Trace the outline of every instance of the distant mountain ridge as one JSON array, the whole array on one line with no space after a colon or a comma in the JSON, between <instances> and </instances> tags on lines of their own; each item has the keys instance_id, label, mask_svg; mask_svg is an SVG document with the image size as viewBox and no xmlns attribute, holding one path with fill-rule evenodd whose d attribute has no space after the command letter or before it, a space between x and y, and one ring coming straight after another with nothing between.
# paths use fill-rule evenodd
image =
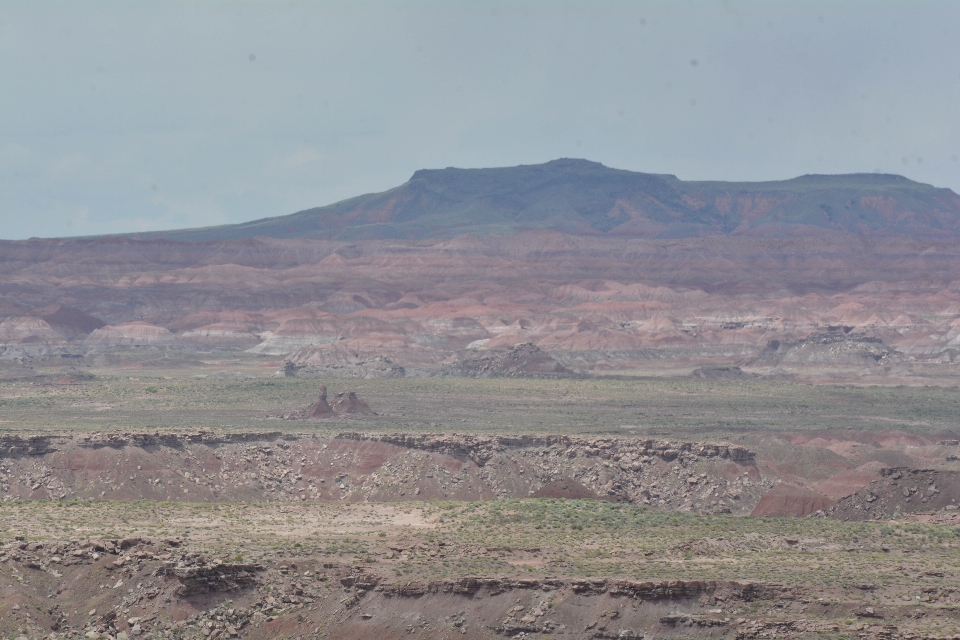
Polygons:
<instances>
[{"instance_id":1,"label":"distant mountain ridge","mask_svg":"<svg viewBox=\"0 0 960 640\"><path fill-rule=\"evenodd\" d=\"M418 170L407 183L381 193L369 194L289 215L224 226L133 234L127 237L195 242L262 237L338 240L451 238L465 233L488 235L546 228L577 235L664 238L677 238L724 234L779 236L803 235L832 230L864 236L960 237L960 197L956 193L889 174L809 175L788 180L764 182L683 181L672 175L649 174L609 168L587 160L561 159L541 164L503 168Z\"/></svg>"}]
</instances>

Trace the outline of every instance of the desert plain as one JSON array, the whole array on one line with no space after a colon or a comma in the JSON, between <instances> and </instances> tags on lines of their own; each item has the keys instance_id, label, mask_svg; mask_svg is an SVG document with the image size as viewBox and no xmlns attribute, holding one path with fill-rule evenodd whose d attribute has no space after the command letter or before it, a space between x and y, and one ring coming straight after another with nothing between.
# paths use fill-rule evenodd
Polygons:
<instances>
[{"instance_id":1,"label":"desert plain","mask_svg":"<svg viewBox=\"0 0 960 640\"><path fill-rule=\"evenodd\" d=\"M809 176L779 183L685 183L672 177L619 172L582 160L510 169L420 172L396 190L250 225L120 237L0 242L0 635L18 638L952 638L960 636L960 197L895 176Z\"/></svg>"},{"instance_id":2,"label":"desert plain","mask_svg":"<svg viewBox=\"0 0 960 640\"><path fill-rule=\"evenodd\" d=\"M280 364L261 355L178 365L169 351L164 368L149 372L124 362L65 382L60 369L45 380L6 381L0 399L7 428L0 470L4 632L12 637L104 635L290 637L488 637L495 636L644 637L812 637L949 637L956 625L960 548L955 427L959 399L955 388L818 386L789 382L652 378L624 380L491 378L308 379L255 374ZM320 381L333 391L353 389L378 415L345 414L312 421L291 414L312 404Z\"/></svg>"}]
</instances>

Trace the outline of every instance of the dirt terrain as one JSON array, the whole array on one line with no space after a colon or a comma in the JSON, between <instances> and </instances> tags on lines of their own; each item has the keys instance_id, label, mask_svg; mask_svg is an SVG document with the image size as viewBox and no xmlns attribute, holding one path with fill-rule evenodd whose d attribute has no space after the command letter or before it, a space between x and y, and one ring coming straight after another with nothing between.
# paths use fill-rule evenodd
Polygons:
<instances>
[{"instance_id":1,"label":"dirt terrain","mask_svg":"<svg viewBox=\"0 0 960 640\"><path fill-rule=\"evenodd\" d=\"M23 503L3 507L0 523L29 525L30 535L10 540L0 549L0 627L6 635L73 637L377 637L482 638L505 637L641 638L646 637L781 637L950 638L960 622L957 543L942 525L901 523L889 530L877 524L795 520L793 525L731 517L676 516L665 521L644 508L591 501L526 500L479 503L414 503L404 508L376 504L274 507L264 504L230 506L154 503L145 510L117 502ZM736 577L747 569L754 578Z\"/></svg>"},{"instance_id":2,"label":"dirt terrain","mask_svg":"<svg viewBox=\"0 0 960 640\"><path fill-rule=\"evenodd\" d=\"M674 379L594 380L579 377L315 378L283 375L282 359L190 360L160 351L156 360L115 351L100 365L37 366L0 383L0 635L15 638L273 638L463 637L678 638L948 638L960 631L960 565L957 396L955 388L819 386L736 375Z\"/></svg>"},{"instance_id":3,"label":"dirt terrain","mask_svg":"<svg viewBox=\"0 0 960 640\"><path fill-rule=\"evenodd\" d=\"M960 196L890 175L807 176L773 183L709 183L615 170L581 160L565 160L505 169L420 171L398 188L279 218L221 227L118 237L0 241L0 637L32 639L426 638L651 639L655 638L960 639Z\"/></svg>"},{"instance_id":4,"label":"dirt terrain","mask_svg":"<svg viewBox=\"0 0 960 640\"><path fill-rule=\"evenodd\" d=\"M0 630L12 637L315 637L571 637L575 638L776 637L948 638L960 626L959 472L882 468L879 480L836 502L810 489L787 485L771 474L775 463L740 445L617 437L361 432L117 432L4 435L0 444L0 590ZM824 443L821 434L789 434L803 448L826 444L842 452L858 433ZM868 438L873 444L901 442L950 449L955 443L924 445L929 437L889 434Z\"/></svg>"}]
</instances>

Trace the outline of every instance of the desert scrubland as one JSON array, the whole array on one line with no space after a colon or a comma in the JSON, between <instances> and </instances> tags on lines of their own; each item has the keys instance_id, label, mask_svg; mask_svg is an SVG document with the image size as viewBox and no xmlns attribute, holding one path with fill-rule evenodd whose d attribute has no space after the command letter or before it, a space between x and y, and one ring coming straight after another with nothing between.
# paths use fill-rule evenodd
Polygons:
<instances>
[{"instance_id":1,"label":"desert scrubland","mask_svg":"<svg viewBox=\"0 0 960 640\"><path fill-rule=\"evenodd\" d=\"M775 183L688 183L672 177L614 171L581 160L504 170L420 172L398 189L248 225L118 237L0 242L0 634L13 638L495 638L953 638L960 632L960 201L954 193L891 176L811 176Z\"/></svg>"}]
</instances>

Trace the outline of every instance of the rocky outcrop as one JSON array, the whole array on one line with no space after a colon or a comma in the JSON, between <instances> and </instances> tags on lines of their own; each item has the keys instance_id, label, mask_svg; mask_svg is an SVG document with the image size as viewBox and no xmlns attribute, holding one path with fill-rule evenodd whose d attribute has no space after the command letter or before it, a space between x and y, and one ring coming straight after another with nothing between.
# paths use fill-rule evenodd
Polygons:
<instances>
[{"instance_id":1,"label":"rocky outcrop","mask_svg":"<svg viewBox=\"0 0 960 640\"><path fill-rule=\"evenodd\" d=\"M710 380L747 380L759 377L754 374L745 372L738 366L732 367L700 367L691 372L690 377L694 378Z\"/></svg>"},{"instance_id":2,"label":"rocky outcrop","mask_svg":"<svg viewBox=\"0 0 960 640\"><path fill-rule=\"evenodd\" d=\"M811 587L800 577L793 583L742 579L585 577L578 571L550 576L515 571L503 573L452 573L451 578L431 579L424 565L414 580L402 574L392 553L352 562L346 553L280 547L261 551L257 563L213 559L201 540L188 538L30 539L20 535L0 545L0 561L3 565L5 614L1 626L6 637L48 637L52 629L57 637L136 637L227 638L311 637L319 626L336 638L454 637L529 636L640 640L652 637L717 638L802 638L845 635L866 640L948 638L956 626L956 590L945 573L929 572L908 587L858 582ZM379 550L403 549L409 556L400 562L420 565L409 553L415 548L424 563L436 563L446 548L419 534L407 532L387 538ZM33 585L55 580L60 591L54 601ZM935 624L948 634L929 634ZM919 595L900 602L902 592Z\"/></svg>"},{"instance_id":3,"label":"rocky outcrop","mask_svg":"<svg viewBox=\"0 0 960 640\"><path fill-rule=\"evenodd\" d=\"M286 377L315 378L350 378L369 379L405 377L406 369L384 356L336 358L324 359L321 355L332 350L312 347L299 350L285 360L279 372Z\"/></svg>"},{"instance_id":4,"label":"rocky outcrop","mask_svg":"<svg viewBox=\"0 0 960 640\"><path fill-rule=\"evenodd\" d=\"M498 453L511 449L537 447L562 449L566 458L597 456L606 459L619 461L633 457L657 457L669 462L679 457L692 458L716 458L742 462L752 462L755 454L747 449L736 445L708 443L673 442L647 439L613 438L595 438L560 435L490 435L458 434L413 434L409 433L373 434L354 432L338 434L337 438L386 442L404 447L442 453L467 458L482 466Z\"/></svg>"},{"instance_id":5,"label":"rocky outcrop","mask_svg":"<svg viewBox=\"0 0 960 640\"><path fill-rule=\"evenodd\" d=\"M591 596L605 594L615 597L624 597L642 601L687 600L707 596L719 596L724 600L754 601L763 600L793 600L801 596L804 591L799 587L782 584L756 581L706 580L628 580L604 578L563 580L552 578L502 578L483 576L466 576L461 578L428 582L405 582L380 584L375 591L399 597L418 597L427 594L445 593L471 595L483 592L491 596L512 591L569 589L578 595Z\"/></svg>"},{"instance_id":6,"label":"rocky outcrop","mask_svg":"<svg viewBox=\"0 0 960 640\"><path fill-rule=\"evenodd\" d=\"M376 415L366 402L359 398L356 393L352 392L342 392L337 394L332 405L332 411L338 415Z\"/></svg>"},{"instance_id":7,"label":"rocky outcrop","mask_svg":"<svg viewBox=\"0 0 960 640\"><path fill-rule=\"evenodd\" d=\"M48 543L25 542L21 536L14 542L0 547L0 562L11 561L23 563L37 569L48 569L56 566L89 565L99 561L104 556L113 556L117 558L106 563L105 570L110 571L152 560L163 558L166 551L181 545L181 541L176 538L157 539L140 536L132 536L124 538L103 538L77 539Z\"/></svg>"},{"instance_id":8,"label":"rocky outcrop","mask_svg":"<svg viewBox=\"0 0 960 640\"><path fill-rule=\"evenodd\" d=\"M960 472L943 470L896 468L881 469L882 478L868 485L854 494L841 499L831 508L825 512L826 517L851 521L875 520L887 518L897 518L905 514L916 513L931 513L941 511L956 511L960 506Z\"/></svg>"},{"instance_id":9,"label":"rocky outcrop","mask_svg":"<svg viewBox=\"0 0 960 640\"><path fill-rule=\"evenodd\" d=\"M787 368L806 365L840 365L860 367L874 367L902 361L903 356L885 345L880 337L859 335L849 335L842 330L834 332L819 333L798 341L771 340L750 366L757 366Z\"/></svg>"},{"instance_id":10,"label":"rocky outcrop","mask_svg":"<svg viewBox=\"0 0 960 640\"><path fill-rule=\"evenodd\" d=\"M715 443L686 443L637 438L594 438L560 435L499 435L346 433L330 437L316 433L175 431L102 433L37 437L9 436L0 441L0 455L8 461L0 471L0 500L59 500L81 498L229 502L249 500L291 502L336 502L511 498L537 497L605 500L646 504L657 508L704 512L748 512L771 483L760 478L752 452L741 447Z\"/></svg>"},{"instance_id":11,"label":"rocky outcrop","mask_svg":"<svg viewBox=\"0 0 960 640\"><path fill-rule=\"evenodd\" d=\"M465 462L482 481L481 487L496 497L533 496L567 489L572 495L559 497L586 497L703 512L742 512L753 507L766 485L750 478L759 476L752 452L741 447L712 443L686 443L637 438L594 438L560 435L513 435L340 433L337 439L387 443L399 447L453 457ZM381 475L381 479L401 486L416 479L406 475L418 473L410 469L402 478Z\"/></svg>"},{"instance_id":12,"label":"rocky outcrop","mask_svg":"<svg viewBox=\"0 0 960 640\"><path fill-rule=\"evenodd\" d=\"M262 432L247 432L229 433L206 431L196 431L143 433L139 432L96 433L80 436L77 442L78 446L94 448L109 447L117 449L129 446L144 448L150 446L182 447L188 444L200 444L213 445L277 440L283 437L296 439L297 436L285 435L278 431Z\"/></svg>"},{"instance_id":13,"label":"rocky outcrop","mask_svg":"<svg viewBox=\"0 0 960 640\"><path fill-rule=\"evenodd\" d=\"M571 478L564 477L548 482L543 486L534 492L531 497L537 498L556 499L605 499L579 482Z\"/></svg>"},{"instance_id":14,"label":"rocky outcrop","mask_svg":"<svg viewBox=\"0 0 960 640\"><path fill-rule=\"evenodd\" d=\"M217 592L227 592L255 586L257 582L256 574L264 570L263 566L258 564L226 563L221 561L203 562L195 558L184 558L178 563L169 562L157 573L161 574L172 575L181 583L176 592L180 595L187 596Z\"/></svg>"},{"instance_id":15,"label":"rocky outcrop","mask_svg":"<svg viewBox=\"0 0 960 640\"><path fill-rule=\"evenodd\" d=\"M30 436L8 435L0 435L0 458L16 458L24 456L39 456L54 452L56 449L53 445L54 441L61 439L51 436Z\"/></svg>"},{"instance_id":16,"label":"rocky outcrop","mask_svg":"<svg viewBox=\"0 0 960 640\"><path fill-rule=\"evenodd\" d=\"M321 385L319 391L318 399L307 409L306 418L311 419L320 419L334 416L334 410L329 403L327 397L327 389L325 385Z\"/></svg>"}]
</instances>

